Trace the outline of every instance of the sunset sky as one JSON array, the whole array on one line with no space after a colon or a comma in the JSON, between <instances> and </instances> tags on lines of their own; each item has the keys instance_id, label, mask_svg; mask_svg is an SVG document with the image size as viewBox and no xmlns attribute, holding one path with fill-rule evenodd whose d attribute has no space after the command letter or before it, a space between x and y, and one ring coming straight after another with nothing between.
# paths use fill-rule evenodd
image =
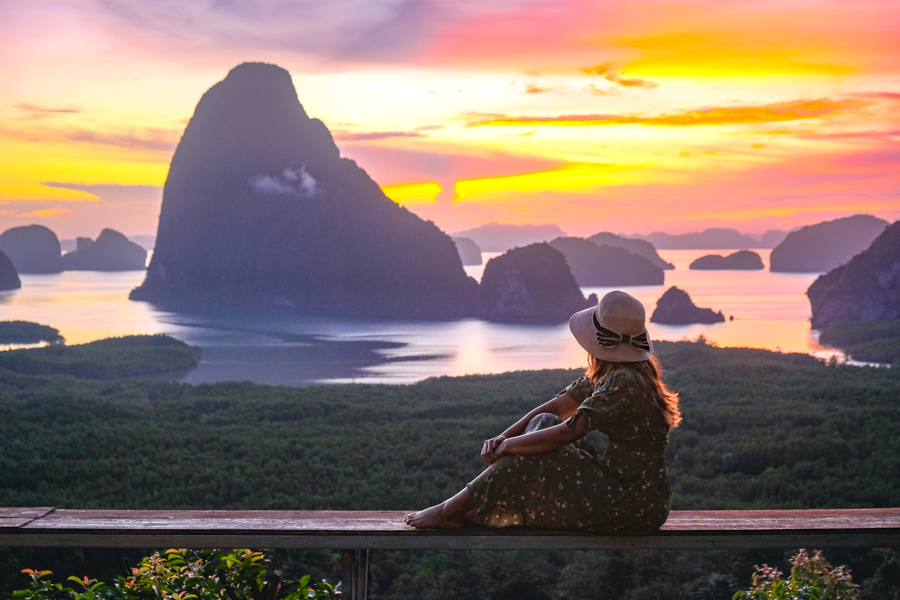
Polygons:
<instances>
[{"instance_id":1,"label":"sunset sky","mask_svg":"<svg viewBox=\"0 0 900 600\"><path fill-rule=\"evenodd\" d=\"M485 223L556 223L569 234L684 232L730 226L749 234L792 227L867 212L892 221L900 219L900 8L897 0L613 1L268 0L3 0L0 4L0 230L35 222L53 228L61 238L96 235L107 226L129 235L154 234L169 160L200 96L242 61L269 61L289 70L306 113L325 121L344 155L358 161L394 200L451 233Z\"/></svg>"}]
</instances>

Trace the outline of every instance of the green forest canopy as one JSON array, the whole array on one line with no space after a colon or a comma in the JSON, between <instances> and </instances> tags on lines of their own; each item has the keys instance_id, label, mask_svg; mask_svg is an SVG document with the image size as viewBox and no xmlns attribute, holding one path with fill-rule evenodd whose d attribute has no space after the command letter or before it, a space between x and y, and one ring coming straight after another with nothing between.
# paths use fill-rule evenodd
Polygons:
<instances>
[{"instance_id":1,"label":"green forest canopy","mask_svg":"<svg viewBox=\"0 0 900 600\"><path fill-rule=\"evenodd\" d=\"M483 468L479 455L481 443L580 375L576 370L525 371L495 375L432 378L413 385L333 385L304 388L273 387L244 382L190 385L163 379L122 379L195 363L199 354L180 343L157 336L86 345L77 358L32 350L3 352L0 364L0 505L72 508L263 509L414 509L435 503L457 491ZM900 507L900 410L900 377L895 369L861 368L823 362L807 355L715 347L699 342L658 342L655 347L666 369L666 381L681 394L684 424L671 434L667 459L676 509ZM574 559L593 572L638 572L640 564L662 560L665 554L618 555L618 560L571 553L539 553L513 560L499 553L487 563L537 567L543 582L532 582L536 590L559 590L584 576L566 571ZM444 553L403 558L396 552L379 561L373 586L397 596L434 593L434 568L446 575L473 568L470 560ZM696 568L674 569L685 577L658 584L660 591L693 584ZM728 566L715 559L704 559L715 572L741 568L748 573L753 563ZM498 588L521 580L521 574L488 586L498 598L514 592ZM650 592L634 583L622 585L622 594Z\"/></svg>"}]
</instances>

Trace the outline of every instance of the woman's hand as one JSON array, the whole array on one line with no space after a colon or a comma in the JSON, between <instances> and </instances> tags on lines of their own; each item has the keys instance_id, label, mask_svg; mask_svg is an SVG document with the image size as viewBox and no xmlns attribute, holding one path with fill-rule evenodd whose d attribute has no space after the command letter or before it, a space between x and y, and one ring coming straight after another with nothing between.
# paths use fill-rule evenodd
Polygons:
<instances>
[{"instance_id":1,"label":"woman's hand","mask_svg":"<svg viewBox=\"0 0 900 600\"><path fill-rule=\"evenodd\" d=\"M503 434L485 441L481 452L481 456L488 466L492 464L502 457L498 452L500 444L507 439Z\"/></svg>"}]
</instances>

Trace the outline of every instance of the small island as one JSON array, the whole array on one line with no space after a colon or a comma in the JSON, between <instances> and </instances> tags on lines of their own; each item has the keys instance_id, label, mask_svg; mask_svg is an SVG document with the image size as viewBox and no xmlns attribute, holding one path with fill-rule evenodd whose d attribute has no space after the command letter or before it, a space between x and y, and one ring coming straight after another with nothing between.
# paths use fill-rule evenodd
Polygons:
<instances>
[{"instance_id":1,"label":"small island","mask_svg":"<svg viewBox=\"0 0 900 600\"><path fill-rule=\"evenodd\" d=\"M721 311L717 312L709 308L701 308L696 306L685 291L673 286L667 290L657 302L656 308L651 316L650 321L654 323L670 325L711 324L725 322L725 317Z\"/></svg>"},{"instance_id":2,"label":"small island","mask_svg":"<svg viewBox=\"0 0 900 600\"><path fill-rule=\"evenodd\" d=\"M485 319L504 322L563 323L575 312L596 304L596 295L591 294L588 299L584 298L563 254L546 243L538 243L521 248L515 248L487 262L479 289L479 296L482 315Z\"/></svg>"},{"instance_id":3,"label":"small island","mask_svg":"<svg viewBox=\"0 0 900 600\"><path fill-rule=\"evenodd\" d=\"M0 321L0 344L38 344L44 342L51 344L61 344L66 341L55 328L48 326L26 321Z\"/></svg>"},{"instance_id":4,"label":"small island","mask_svg":"<svg viewBox=\"0 0 900 600\"><path fill-rule=\"evenodd\" d=\"M63 270L76 270L105 271L109 272L118 271L144 270L146 266L147 251L136 243L129 241L127 237L117 231L108 228L103 230L96 240L80 237L76 239L77 249L62 256Z\"/></svg>"},{"instance_id":5,"label":"small island","mask_svg":"<svg viewBox=\"0 0 900 600\"><path fill-rule=\"evenodd\" d=\"M60 243L55 233L46 227L39 225L31 225L11 228L0 234L0 250L6 254L19 274L43 274L58 273L62 271L62 267Z\"/></svg>"},{"instance_id":6,"label":"small island","mask_svg":"<svg viewBox=\"0 0 900 600\"><path fill-rule=\"evenodd\" d=\"M695 260L690 264L689 269L694 270L763 270L764 266L760 256L753 251L742 250L726 256L716 255L705 255Z\"/></svg>"}]
</instances>

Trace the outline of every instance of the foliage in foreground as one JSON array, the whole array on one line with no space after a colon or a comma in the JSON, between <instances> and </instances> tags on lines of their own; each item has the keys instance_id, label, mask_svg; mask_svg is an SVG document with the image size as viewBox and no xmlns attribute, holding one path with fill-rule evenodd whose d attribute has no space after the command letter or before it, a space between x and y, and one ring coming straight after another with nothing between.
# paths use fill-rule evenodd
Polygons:
<instances>
[{"instance_id":1,"label":"foliage in foreground","mask_svg":"<svg viewBox=\"0 0 900 600\"><path fill-rule=\"evenodd\" d=\"M193 386L164 380L99 380L57 375L29 375L0 368L0 505L124 509L285 509L405 510L431 505L456 492L484 467L478 455L482 442L580 375L573 369L430 379L414 385L336 385L293 388L234 382ZM865 368L823 363L808 355L716 347L701 343L655 343L669 384L681 394L685 423L671 434L667 462L675 494L675 509L809 508L900 506L900 410L900 370ZM565 552L425 552L378 551L371 554L371 599L444 600L454 598L546 600L561 598L730 600L756 564L787 565L788 554L777 550L736 552L627 551ZM99 550L0 550L0 591L26 566L46 565L57 573L81 573L107 581L115 578L115 559ZM833 561L850 566L866 600L895 598L898 555L868 550L829 552ZM290 577L334 578L341 572L338 560L328 553L274 551L273 558ZM137 352L134 361L142 364L153 354Z\"/></svg>"},{"instance_id":2,"label":"foliage in foreground","mask_svg":"<svg viewBox=\"0 0 900 600\"><path fill-rule=\"evenodd\" d=\"M750 590L738 592L732 600L859 600L860 596L859 587L853 583L849 570L845 566L832 567L817 550L811 557L805 550L801 549L791 562L792 566L790 577L786 580L782 579L783 574L775 568L767 565L757 566L753 578L753 584Z\"/></svg>"},{"instance_id":3,"label":"foliage in foreground","mask_svg":"<svg viewBox=\"0 0 900 600\"><path fill-rule=\"evenodd\" d=\"M169 549L164 553L157 552L141 560L130 576L121 576L111 585L86 577L69 576L65 584L52 582L50 571L23 570L31 579L29 588L13 592L12 597L17 600L275 600L334 599L341 592L325 581L309 586L309 575L292 584L282 581L280 572L272 569L262 553L244 549L234 551Z\"/></svg>"},{"instance_id":4,"label":"foliage in foreground","mask_svg":"<svg viewBox=\"0 0 900 600\"><path fill-rule=\"evenodd\" d=\"M196 366L200 359L201 350L169 336L159 334L110 338L89 343L69 346L59 345L0 352L0 368L25 375L45 375L52 376L67 375L81 379L106 380L140 377L186 370Z\"/></svg>"},{"instance_id":5,"label":"foliage in foreground","mask_svg":"<svg viewBox=\"0 0 900 600\"><path fill-rule=\"evenodd\" d=\"M64 338L60 335L58 330L48 326L26 321L0 321L0 344L36 344L42 342L47 342L51 344L60 344L65 342Z\"/></svg>"},{"instance_id":6,"label":"foliage in foreground","mask_svg":"<svg viewBox=\"0 0 900 600\"><path fill-rule=\"evenodd\" d=\"M900 319L857 321L841 318L830 322L819 338L821 342L843 349L853 360L889 364L895 364L900 363Z\"/></svg>"}]
</instances>

